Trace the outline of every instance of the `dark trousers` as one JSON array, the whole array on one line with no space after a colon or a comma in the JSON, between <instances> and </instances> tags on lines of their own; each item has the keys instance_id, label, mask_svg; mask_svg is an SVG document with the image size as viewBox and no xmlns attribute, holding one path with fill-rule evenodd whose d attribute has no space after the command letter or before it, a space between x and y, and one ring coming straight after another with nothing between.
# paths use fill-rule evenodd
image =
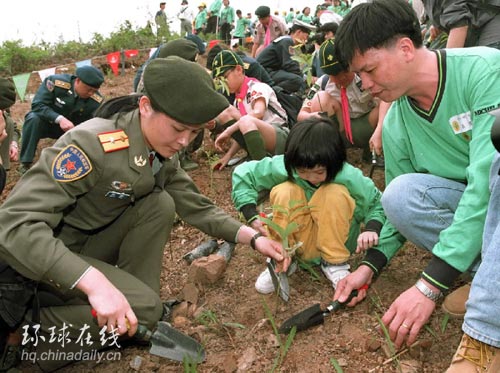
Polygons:
<instances>
[{"instance_id":1,"label":"dark trousers","mask_svg":"<svg viewBox=\"0 0 500 373\"><path fill-rule=\"evenodd\" d=\"M231 33L230 35L231 29L231 24L226 22L220 26L220 38L225 44L230 45L231 39Z\"/></svg>"},{"instance_id":2,"label":"dark trousers","mask_svg":"<svg viewBox=\"0 0 500 373\"><path fill-rule=\"evenodd\" d=\"M278 70L269 72L270 76L274 81L276 85L282 87L286 92L290 93L294 93L296 92L301 94L305 91L306 85L302 76L282 70Z\"/></svg>"},{"instance_id":3,"label":"dark trousers","mask_svg":"<svg viewBox=\"0 0 500 373\"><path fill-rule=\"evenodd\" d=\"M59 125L55 123L50 123L45 121L33 112L29 112L25 117L24 123L22 127L21 149L20 156L20 161L23 163L32 163L34 158L39 140L45 138L57 139L64 134Z\"/></svg>"},{"instance_id":4,"label":"dark trousers","mask_svg":"<svg viewBox=\"0 0 500 373\"><path fill-rule=\"evenodd\" d=\"M216 34L217 32L217 27L218 17L216 16L210 16L207 21L207 26L205 32L206 34L211 33Z\"/></svg>"},{"instance_id":5,"label":"dark trousers","mask_svg":"<svg viewBox=\"0 0 500 373\"><path fill-rule=\"evenodd\" d=\"M163 310L160 298L160 278L162 270L162 259L165 245L169 238L175 214L175 204L171 196L165 191L152 193L138 200L117 219L112 224L97 232L85 232L64 224L55 235L73 252L82 257L91 265L103 273L126 297L140 323L152 331L161 317ZM46 339L40 340L36 348L38 365L45 371L53 371L73 361L69 359L57 360L43 357L43 353L58 349L65 352L88 352L101 349L99 329L92 316L91 309L87 296L77 289L62 291L51 284L42 283L39 290L40 300L40 318L41 326L38 334ZM55 327L56 334L65 326L70 340L63 346L50 340L51 328ZM77 343L77 339L86 324L93 344ZM26 316L28 323L31 315L30 310Z\"/></svg>"}]
</instances>

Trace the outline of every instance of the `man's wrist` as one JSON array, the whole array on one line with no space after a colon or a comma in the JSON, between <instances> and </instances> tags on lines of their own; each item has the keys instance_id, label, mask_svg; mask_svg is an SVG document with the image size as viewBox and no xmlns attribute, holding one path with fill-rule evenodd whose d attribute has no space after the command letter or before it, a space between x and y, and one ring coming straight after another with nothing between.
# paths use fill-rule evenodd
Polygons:
<instances>
[{"instance_id":1,"label":"man's wrist","mask_svg":"<svg viewBox=\"0 0 500 373\"><path fill-rule=\"evenodd\" d=\"M429 285L425 280L420 279L416 282L415 286L422 294L431 300L435 302L439 300L443 297L443 293L433 286Z\"/></svg>"}]
</instances>

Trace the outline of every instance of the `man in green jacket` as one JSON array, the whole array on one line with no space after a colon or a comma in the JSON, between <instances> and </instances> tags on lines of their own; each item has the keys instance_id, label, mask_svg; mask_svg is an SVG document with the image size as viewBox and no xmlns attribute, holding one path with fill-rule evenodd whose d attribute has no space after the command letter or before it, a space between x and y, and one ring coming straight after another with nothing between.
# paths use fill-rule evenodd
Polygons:
<instances>
[{"instance_id":1,"label":"man in green jacket","mask_svg":"<svg viewBox=\"0 0 500 373\"><path fill-rule=\"evenodd\" d=\"M404 343L411 345L445 293L452 289L455 279L462 273L473 269L480 256L482 237L489 198L489 171L494 153L494 149L490 140L490 131L494 118L489 112L500 107L500 51L490 48L460 48L432 51L423 47L419 22L411 6L405 0L377 0L354 7L343 20L336 34L335 43L341 60L361 77L363 89L369 90L372 95L392 104L384 120L383 137L387 186L381 200L388 219L382 230L382 234L392 235L402 242L408 240L432 253L432 257L416 283L397 297L382 319L397 347ZM369 250L361 266L339 284L335 298L344 301L352 289L372 280L397 252L398 246L380 245ZM462 308L468 296L466 292L461 298Z\"/></svg>"}]
</instances>

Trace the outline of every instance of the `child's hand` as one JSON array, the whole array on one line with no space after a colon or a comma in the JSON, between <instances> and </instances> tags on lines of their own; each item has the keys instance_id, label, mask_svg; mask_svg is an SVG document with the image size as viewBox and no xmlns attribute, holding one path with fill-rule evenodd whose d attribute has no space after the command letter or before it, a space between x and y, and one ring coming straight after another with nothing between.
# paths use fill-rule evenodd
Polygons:
<instances>
[{"instance_id":1,"label":"child's hand","mask_svg":"<svg viewBox=\"0 0 500 373\"><path fill-rule=\"evenodd\" d=\"M215 148L219 151L224 151L223 144L231 138L231 136L227 130L225 130L216 138L215 143Z\"/></svg>"},{"instance_id":2,"label":"child's hand","mask_svg":"<svg viewBox=\"0 0 500 373\"><path fill-rule=\"evenodd\" d=\"M268 236L268 233L265 225L261 220L257 219L254 219L250 224L251 227L260 233L265 236Z\"/></svg>"},{"instance_id":3,"label":"child's hand","mask_svg":"<svg viewBox=\"0 0 500 373\"><path fill-rule=\"evenodd\" d=\"M357 240L357 244L356 253L359 253L368 249L378 244L378 234L375 232L370 231L366 231L362 233L359 236Z\"/></svg>"}]
</instances>

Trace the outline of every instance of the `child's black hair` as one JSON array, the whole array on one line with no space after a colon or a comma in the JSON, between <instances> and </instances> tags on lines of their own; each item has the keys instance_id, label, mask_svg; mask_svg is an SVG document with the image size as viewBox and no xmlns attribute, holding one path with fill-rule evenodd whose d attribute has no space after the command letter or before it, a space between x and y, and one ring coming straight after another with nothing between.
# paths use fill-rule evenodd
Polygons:
<instances>
[{"instance_id":1,"label":"child's black hair","mask_svg":"<svg viewBox=\"0 0 500 373\"><path fill-rule=\"evenodd\" d=\"M326 117L315 117L296 123L292 128L286 141L284 159L285 165L289 179L292 180L293 170L297 168L313 168L316 166L322 166L326 167L327 173L326 182L331 182L342 168L347 157L345 145L342 139L337 125Z\"/></svg>"}]
</instances>

